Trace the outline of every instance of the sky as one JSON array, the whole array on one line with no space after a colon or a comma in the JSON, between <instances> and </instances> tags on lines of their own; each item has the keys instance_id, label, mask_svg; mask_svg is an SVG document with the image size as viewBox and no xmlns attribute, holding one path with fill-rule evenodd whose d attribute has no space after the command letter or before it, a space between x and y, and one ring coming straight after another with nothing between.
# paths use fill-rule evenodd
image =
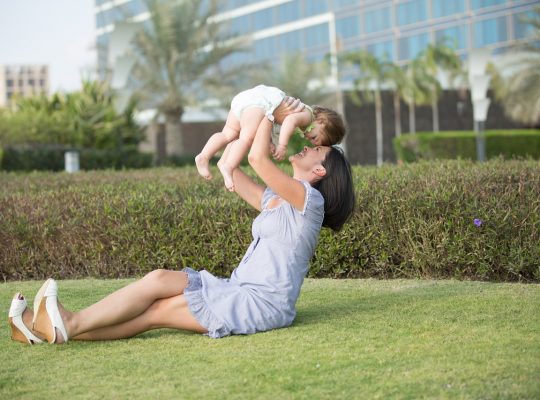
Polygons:
<instances>
[{"instance_id":1,"label":"sky","mask_svg":"<svg viewBox=\"0 0 540 400\"><path fill-rule=\"evenodd\" d=\"M88 77L90 72L95 70L96 61L95 40L95 27L94 0L0 0L0 65L44 64L49 66L50 94L59 91L69 92L80 89L82 76Z\"/></svg>"}]
</instances>

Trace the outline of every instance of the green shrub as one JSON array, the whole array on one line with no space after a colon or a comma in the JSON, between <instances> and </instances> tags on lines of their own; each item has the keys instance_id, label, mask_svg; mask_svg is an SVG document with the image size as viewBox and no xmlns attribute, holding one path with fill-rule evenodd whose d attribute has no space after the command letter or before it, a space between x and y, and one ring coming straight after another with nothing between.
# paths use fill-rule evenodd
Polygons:
<instances>
[{"instance_id":1,"label":"green shrub","mask_svg":"<svg viewBox=\"0 0 540 400\"><path fill-rule=\"evenodd\" d=\"M78 174L22 173L0 173L0 274L3 280L81 277L124 277L143 274L156 268L178 269L184 266L207 270L219 276L227 276L240 260L251 240L251 222L257 213L235 195L226 192L216 169L214 180L207 182L200 178L193 166L180 169L162 168L149 170L86 172ZM480 164L467 161L425 162L378 168L353 168L358 204L354 218L337 234L324 228L310 270L311 277L418 277L540 282L540 163L535 161L505 161L499 159ZM481 226L475 226L474 219L482 220Z\"/></svg>"},{"instance_id":2,"label":"green shrub","mask_svg":"<svg viewBox=\"0 0 540 400\"><path fill-rule=\"evenodd\" d=\"M414 162L422 159L426 160L441 159L476 159L476 133L468 131L448 132L407 134L394 138L394 146L397 159L406 162ZM486 154L488 159L502 156L506 159L521 157L540 159L540 130L521 130L513 131L494 130L486 132Z\"/></svg>"},{"instance_id":3,"label":"green shrub","mask_svg":"<svg viewBox=\"0 0 540 400\"><path fill-rule=\"evenodd\" d=\"M0 169L7 171L59 171L64 170L64 155L66 151L75 150L71 147L60 145L20 145L22 146L5 147L3 156L0 160ZM120 149L74 149L79 152L80 162L80 168L83 170L104 169L139 168L147 168L152 166L153 158L152 154L140 153L135 146L126 146Z\"/></svg>"}]
</instances>

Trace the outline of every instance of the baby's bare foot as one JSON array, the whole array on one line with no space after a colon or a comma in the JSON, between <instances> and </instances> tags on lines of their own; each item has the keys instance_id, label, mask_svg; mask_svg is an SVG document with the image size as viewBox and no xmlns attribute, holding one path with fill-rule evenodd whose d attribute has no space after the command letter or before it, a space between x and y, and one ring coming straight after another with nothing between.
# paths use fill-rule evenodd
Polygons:
<instances>
[{"instance_id":1,"label":"baby's bare foot","mask_svg":"<svg viewBox=\"0 0 540 400\"><path fill-rule=\"evenodd\" d=\"M208 158L207 158L201 154L200 154L195 157L195 161L198 172L203 178L208 179L206 180L212 179L212 176L209 170L209 162Z\"/></svg>"},{"instance_id":2,"label":"baby's bare foot","mask_svg":"<svg viewBox=\"0 0 540 400\"><path fill-rule=\"evenodd\" d=\"M232 170L222 163L220 162L219 161L217 165L223 177L225 186L230 192L234 192L234 184L232 176Z\"/></svg>"}]
</instances>

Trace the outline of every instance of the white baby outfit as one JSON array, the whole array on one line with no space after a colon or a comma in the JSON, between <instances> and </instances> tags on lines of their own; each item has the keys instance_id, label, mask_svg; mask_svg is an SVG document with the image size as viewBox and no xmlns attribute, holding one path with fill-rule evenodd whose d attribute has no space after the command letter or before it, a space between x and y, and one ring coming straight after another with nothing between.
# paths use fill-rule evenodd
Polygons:
<instances>
[{"instance_id":1,"label":"white baby outfit","mask_svg":"<svg viewBox=\"0 0 540 400\"><path fill-rule=\"evenodd\" d=\"M238 119L240 120L243 111L248 108L253 107L257 107L263 109L268 119L273 122L274 121L273 112L281 103L286 96L286 94L278 88L264 85L259 85L255 87L241 92L234 97L231 103L231 110Z\"/></svg>"}]
</instances>

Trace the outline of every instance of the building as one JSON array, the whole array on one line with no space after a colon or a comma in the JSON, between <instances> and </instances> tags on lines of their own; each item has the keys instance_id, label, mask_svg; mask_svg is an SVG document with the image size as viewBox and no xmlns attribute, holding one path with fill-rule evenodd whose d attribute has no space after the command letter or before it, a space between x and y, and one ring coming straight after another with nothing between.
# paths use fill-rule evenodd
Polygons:
<instances>
[{"instance_id":1,"label":"building","mask_svg":"<svg viewBox=\"0 0 540 400\"><path fill-rule=\"evenodd\" d=\"M285 54L299 52L309 61L320 61L329 55L332 62L332 82L338 82L341 89L348 89L357 72L338 64L339 55L356 50L363 49L401 65L407 64L431 43L444 40L453 45L461 57L466 60L469 52L476 48L489 48L495 58L517 43L528 40L529 30L521 19L540 5L539 0L222 0L220 4L220 11L214 18L228 23L232 32L252 38L252 52L233 54L227 61L228 65L242 65L250 62L263 61L277 64ZM129 20L145 24L149 17L143 0L96 0L96 14L99 76L103 79L109 78L115 61L111 59L110 43L116 24L120 21ZM392 154L391 141L385 140L386 154ZM335 104L338 110L347 110L347 105Z\"/></svg>"},{"instance_id":2,"label":"building","mask_svg":"<svg viewBox=\"0 0 540 400\"><path fill-rule=\"evenodd\" d=\"M29 97L39 94L43 94L47 95L49 91L49 71L47 65L23 65L19 66L0 66L0 107L8 106L12 97L16 95L24 97Z\"/></svg>"},{"instance_id":3,"label":"building","mask_svg":"<svg viewBox=\"0 0 540 400\"><path fill-rule=\"evenodd\" d=\"M465 59L471 48L490 47L494 54L500 53L516 42L527 38L527 29L520 19L539 5L539 0L223 0L217 18L229 22L231 30L240 35L252 35L254 51L235 55L228 61L233 64L264 60L279 62L279 57L289 52L302 52L309 61L321 60L332 52L342 53L359 49L364 49L398 63L406 63L413 58L430 43L444 39L450 41ZM96 18L99 72L101 77L105 78L108 65L108 47L110 35L116 22L128 19L143 23L149 17L143 0L96 0ZM349 74L342 74L342 79L350 79Z\"/></svg>"}]
</instances>

